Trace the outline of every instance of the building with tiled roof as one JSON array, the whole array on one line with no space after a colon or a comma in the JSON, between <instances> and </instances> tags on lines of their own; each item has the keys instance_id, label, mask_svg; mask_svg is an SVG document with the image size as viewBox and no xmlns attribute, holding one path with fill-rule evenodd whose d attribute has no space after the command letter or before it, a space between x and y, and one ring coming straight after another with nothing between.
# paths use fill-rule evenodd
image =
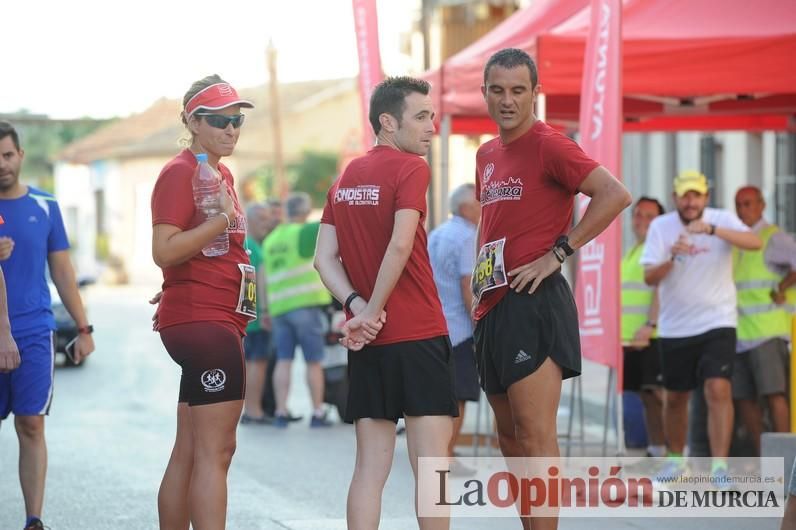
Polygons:
<instances>
[{"instance_id":1,"label":"building with tiled roof","mask_svg":"<svg viewBox=\"0 0 796 530\"><path fill-rule=\"evenodd\" d=\"M151 258L151 226L150 199L152 188L161 168L179 151L181 138L188 138L180 119L181 101L163 98L143 112L115 121L66 147L59 155L55 170L55 187L74 249L74 256L80 271L94 274L105 264L112 264L112 278L119 281L152 282L161 277ZM286 164L297 160L306 149L338 153L350 138L360 135L361 122L357 88L353 79L282 84L280 88L283 156ZM234 154L222 161L232 170L238 186L273 159L273 140L267 86L240 90L241 96L254 101L255 109L245 109L247 118Z\"/></svg>"}]
</instances>

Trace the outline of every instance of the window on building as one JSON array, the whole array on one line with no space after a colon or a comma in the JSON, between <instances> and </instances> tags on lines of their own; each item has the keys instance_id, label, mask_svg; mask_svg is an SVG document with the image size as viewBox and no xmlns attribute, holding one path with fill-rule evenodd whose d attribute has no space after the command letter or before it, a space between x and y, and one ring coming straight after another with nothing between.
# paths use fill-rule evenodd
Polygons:
<instances>
[{"instance_id":1,"label":"window on building","mask_svg":"<svg viewBox=\"0 0 796 530\"><path fill-rule=\"evenodd\" d=\"M775 212L777 224L783 229L791 233L796 233L796 133L778 133L776 139L775 186Z\"/></svg>"},{"instance_id":2,"label":"window on building","mask_svg":"<svg viewBox=\"0 0 796 530\"><path fill-rule=\"evenodd\" d=\"M711 186L709 198L709 207L721 207L723 169L722 165L723 157L723 144L716 139L714 135L705 135L700 140L700 167L702 172L708 179Z\"/></svg>"}]
</instances>

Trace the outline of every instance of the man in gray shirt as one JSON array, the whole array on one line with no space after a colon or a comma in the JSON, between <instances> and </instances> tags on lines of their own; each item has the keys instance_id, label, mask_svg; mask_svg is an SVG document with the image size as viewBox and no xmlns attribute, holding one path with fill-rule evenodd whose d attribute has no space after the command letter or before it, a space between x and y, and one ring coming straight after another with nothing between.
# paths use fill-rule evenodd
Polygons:
<instances>
[{"instance_id":1,"label":"man in gray shirt","mask_svg":"<svg viewBox=\"0 0 796 530\"><path fill-rule=\"evenodd\" d=\"M459 408L459 416L454 419L453 435L449 445L449 456L454 457L453 449L463 424L465 401L479 401L480 391L474 354L473 323L471 315L472 301L471 278L475 262L475 245L476 229L480 218L481 206L475 195L475 185L467 183L457 187L450 195L451 218L432 231L428 241L430 261L452 344L456 374L455 393ZM451 475L470 475L475 472L454 459L451 462Z\"/></svg>"}]
</instances>

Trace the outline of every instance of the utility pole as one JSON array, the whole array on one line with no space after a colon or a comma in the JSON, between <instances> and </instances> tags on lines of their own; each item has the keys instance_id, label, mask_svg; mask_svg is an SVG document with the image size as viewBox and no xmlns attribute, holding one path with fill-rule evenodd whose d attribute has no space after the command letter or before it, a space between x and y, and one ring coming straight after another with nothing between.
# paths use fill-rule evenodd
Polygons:
<instances>
[{"instance_id":1,"label":"utility pole","mask_svg":"<svg viewBox=\"0 0 796 530\"><path fill-rule=\"evenodd\" d=\"M423 44L423 67L426 72L431 69L431 48L430 43L431 25L433 14L434 0L421 0L421 28ZM436 168L433 153L433 145L429 150L426 158L432 173L432 178L429 188L427 201L429 210L427 218L429 223L429 229L441 222L437 218L439 209L438 204L439 196L438 185L433 177ZM432 90L441 90L441 87L433 87ZM441 109L436 109L438 113Z\"/></svg>"},{"instance_id":2,"label":"utility pole","mask_svg":"<svg viewBox=\"0 0 796 530\"><path fill-rule=\"evenodd\" d=\"M278 80L277 75L277 52L272 39L269 41L266 53L267 59L267 66L269 74L270 110L273 144L273 162L275 185L275 192L278 198L284 200L289 190L285 175L283 156L281 120L280 113Z\"/></svg>"}]
</instances>

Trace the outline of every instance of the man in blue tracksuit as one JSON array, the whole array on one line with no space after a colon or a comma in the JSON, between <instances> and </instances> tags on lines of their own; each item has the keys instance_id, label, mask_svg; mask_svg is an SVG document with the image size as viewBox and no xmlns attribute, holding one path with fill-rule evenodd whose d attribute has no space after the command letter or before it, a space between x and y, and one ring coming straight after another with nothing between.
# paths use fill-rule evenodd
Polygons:
<instances>
[{"instance_id":1,"label":"man in blue tracksuit","mask_svg":"<svg viewBox=\"0 0 796 530\"><path fill-rule=\"evenodd\" d=\"M0 266L6 279L7 300L11 334L18 348L21 361L18 367L7 372L0 371L0 421L13 412L20 446L19 457L19 472L26 512L25 530L44 529L41 519L47 460L47 451L44 436L44 416L48 414L52 398L54 357L53 334L55 328L46 273L48 265L51 277L65 306L77 325L79 332L74 351L75 362L79 362L94 350L93 328L87 321L68 251L69 246L59 208L53 196L19 182L20 169L24 156L16 130L9 123L0 121Z\"/></svg>"}]
</instances>

